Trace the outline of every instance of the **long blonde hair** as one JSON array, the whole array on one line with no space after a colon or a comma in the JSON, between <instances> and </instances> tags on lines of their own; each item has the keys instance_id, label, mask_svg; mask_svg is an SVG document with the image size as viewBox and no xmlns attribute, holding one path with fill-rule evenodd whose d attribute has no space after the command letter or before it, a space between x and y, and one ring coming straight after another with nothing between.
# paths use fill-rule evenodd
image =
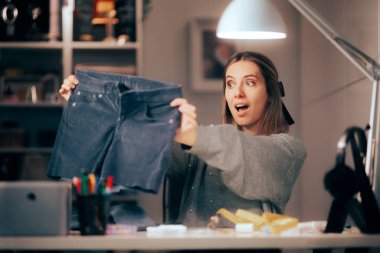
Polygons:
<instances>
[{"instance_id":1,"label":"long blonde hair","mask_svg":"<svg viewBox=\"0 0 380 253\"><path fill-rule=\"evenodd\" d=\"M259 53L246 51L247 52L240 52L233 55L226 64L224 70L224 80L223 91L225 95L226 83L226 72L230 65L239 61L249 61L255 63L259 68L264 78L265 82L268 99L265 109L265 114L260 128L258 134L263 135L269 135L279 133L285 133L289 131L289 126L283 114L282 109L281 91L280 90L278 76L278 72L272 61L264 55ZM224 95L223 101L222 114L223 123L232 124L240 129L240 128L235 121L229 108Z\"/></svg>"}]
</instances>

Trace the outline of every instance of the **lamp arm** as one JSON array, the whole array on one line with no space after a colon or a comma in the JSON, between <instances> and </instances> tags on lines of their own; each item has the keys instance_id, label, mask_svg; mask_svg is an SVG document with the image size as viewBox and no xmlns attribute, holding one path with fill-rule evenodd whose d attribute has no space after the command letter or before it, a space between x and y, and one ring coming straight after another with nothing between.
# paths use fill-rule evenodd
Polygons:
<instances>
[{"instance_id":1,"label":"lamp arm","mask_svg":"<svg viewBox=\"0 0 380 253\"><path fill-rule=\"evenodd\" d=\"M356 62L357 60L361 66L363 66L372 77L370 80L380 80L379 76L380 66L374 59L370 57L352 44L348 42L348 41L341 37L337 37L336 36L335 41L351 53L352 56L356 58Z\"/></svg>"},{"instance_id":2,"label":"lamp arm","mask_svg":"<svg viewBox=\"0 0 380 253\"><path fill-rule=\"evenodd\" d=\"M371 81L379 79L379 70L380 68L376 61L356 47L349 42L336 32L328 22L312 7L306 1L300 0L289 0L290 3L316 28L349 60Z\"/></svg>"},{"instance_id":3,"label":"lamp arm","mask_svg":"<svg viewBox=\"0 0 380 253\"><path fill-rule=\"evenodd\" d=\"M380 178L378 179L379 162L380 150L377 148L379 143L380 135L380 123L378 123L378 111L380 110L378 100L380 93L379 85L380 81L380 65L372 58L350 43L336 32L328 22L315 10L306 1L300 0L287 0L310 22L354 65L373 83L369 124L370 126L368 133L367 152L365 166L366 173L369 177L373 184L373 188L380 199Z\"/></svg>"}]
</instances>

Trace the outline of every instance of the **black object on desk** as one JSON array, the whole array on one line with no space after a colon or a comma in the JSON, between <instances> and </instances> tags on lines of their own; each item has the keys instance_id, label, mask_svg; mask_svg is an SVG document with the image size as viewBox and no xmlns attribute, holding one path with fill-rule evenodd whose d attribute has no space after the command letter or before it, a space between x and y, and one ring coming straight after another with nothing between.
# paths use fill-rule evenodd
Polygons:
<instances>
[{"instance_id":1,"label":"black object on desk","mask_svg":"<svg viewBox=\"0 0 380 253\"><path fill-rule=\"evenodd\" d=\"M330 210L325 233L340 233L343 231L348 214L351 216L356 224L363 233L375 234L380 233L380 211L374 194L371 187L369 179L366 174L364 164L366 153L367 142L366 137L365 130L358 127L350 127L345 132L338 144L339 151L336 158L336 166L325 175L324 183L326 188L334 198ZM345 164L346 148L350 144L355 167L352 169ZM360 192L360 201L354 196Z\"/></svg>"}]
</instances>

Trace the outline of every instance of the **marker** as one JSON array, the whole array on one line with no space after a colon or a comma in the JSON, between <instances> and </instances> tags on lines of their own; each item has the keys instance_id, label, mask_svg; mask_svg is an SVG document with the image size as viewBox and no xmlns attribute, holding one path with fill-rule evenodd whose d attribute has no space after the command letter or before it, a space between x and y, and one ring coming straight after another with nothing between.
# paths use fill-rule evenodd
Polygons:
<instances>
[{"instance_id":1,"label":"marker","mask_svg":"<svg viewBox=\"0 0 380 253\"><path fill-rule=\"evenodd\" d=\"M75 188L78 195L82 194L81 193L81 179L77 177L74 177L73 180L73 184Z\"/></svg>"},{"instance_id":2,"label":"marker","mask_svg":"<svg viewBox=\"0 0 380 253\"><path fill-rule=\"evenodd\" d=\"M82 175L82 183L81 187L82 191L82 195L88 195L88 179L87 175Z\"/></svg>"},{"instance_id":3,"label":"marker","mask_svg":"<svg viewBox=\"0 0 380 253\"><path fill-rule=\"evenodd\" d=\"M106 193L110 193L112 190L114 180L113 176L109 175L107 178L106 189Z\"/></svg>"},{"instance_id":4,"label":"marker","mask_svg":"<svg viewBox=\"0 0 380 253\"><path fill-rule=\"evenodd\" d=\"M95 194L96 180L94 173L89 173L88 176L88 186L89 194Z\"/></svg>"}]
</instances>

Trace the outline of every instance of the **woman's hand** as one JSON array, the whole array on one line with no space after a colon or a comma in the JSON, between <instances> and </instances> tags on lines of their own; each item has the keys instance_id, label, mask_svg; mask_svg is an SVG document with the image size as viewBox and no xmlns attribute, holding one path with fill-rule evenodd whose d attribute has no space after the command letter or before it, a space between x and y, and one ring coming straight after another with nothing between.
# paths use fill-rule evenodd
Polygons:
<instances>
[{"instance_id":1,"label":"woman's hand","mask_svg":"<svg viewBox=\"0 0 380 253\"><path fill-rule=\"evenodd\" d=\"M60 89L59 92L67 102L71 94L71 90L74 89L79 82L74 75L70 75L70 76L65 79L64 78L63 84L62 84Z\"/></svg>"},{"instance_id":2,"label":"woman's hand","mask_svg":"<svg viewBox=\"0 0 380 253\"><path fill-rule=\"evenodd\" d=\"M196 129L197 125L196 116L197 118L196 111L196 107L188 103L187 99L181 98L177 98L172 101L170 105L173 107L178 107L179 113L180 111L181 117L180 124L176 131L175 138L176 142L190 146L194 145L196 138Z\"/></svg>"}]
</instances>

